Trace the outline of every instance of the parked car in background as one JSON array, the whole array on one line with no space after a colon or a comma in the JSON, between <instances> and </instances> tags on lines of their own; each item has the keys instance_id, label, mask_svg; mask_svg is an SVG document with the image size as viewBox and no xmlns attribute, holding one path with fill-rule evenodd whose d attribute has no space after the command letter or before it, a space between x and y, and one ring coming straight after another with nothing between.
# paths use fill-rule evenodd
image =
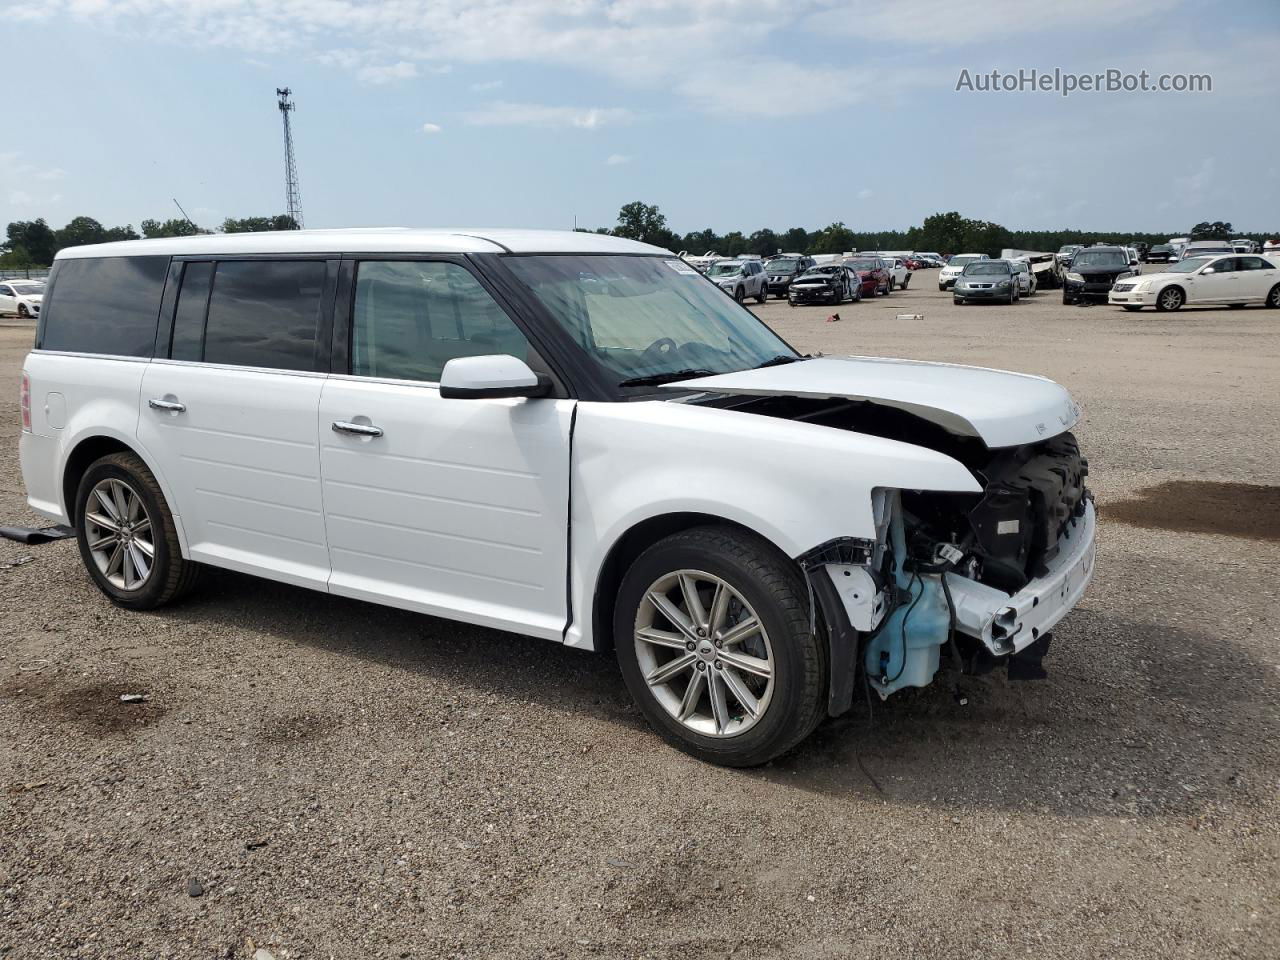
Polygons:
<instances>
[{"instance_id":1,"label":"parked car in background","mask_svg":"<svg viewBox=\"0 0 1280 960\"><path fill-rule=\"evenodd\" d=\"M1154 306L1157 311L1175 311L1186 305L1225 305L1235 307L1258 304L1280 309L1280 273L1273 259L1256 255L1202 256L1185 258L1161 272L1119 281L1111 290L1108 302L1134 312L1145 306Z\"/></svg>"},{"instance_id":2,"label":"parked car in background","mask_svg":"<svg viewBox=\"0 0 1280 960\"><path fill-rule=\"evenodd\" d=\"M1065 267L1079 250L1084 249L1083 244L1066 244L1061 246L1055 255L1055 259L1060 267Z\"/></svg>"},{"instance_id":3,"label":"parked car in background","mask_svg":"<svg viewBox=\"0 0 1280 960\"><path fill-rule=\"evenodd\" d=\"M791 282L787 296L789 305L793 307L800 304L819 303L837 305L848 299L861 300L862 292L856 276L842 263L815 265Z\"/></svg>"},{"instance_id":4,"label":"parked car in background","mask_svg":"<svg viewBox=\"0 0 1280 960\"><path fill-rule=\"evenodd\" d=\"M34 347L22 363L20 465L30 509L74 530L87 579L117 608L146 612L181 598L208 566L589 651L610 651L640 712L665 740L706 762L758 766L789 750L865 692L880 698L934 681L945 648L960 661L1038 669L1054 629L1079 601L1093 576L1096 517L1074 428L1080 410L1066 389L1044 378L966 366L875 358L805 357L672 253L622 238L564 231L399 229L208 235L66 248L58 252ZM59 575L44 584L90 616L111 620ZM233 612L242 581L226 581L198 610ZM507 641L486 642L495 676Z\"/></svg>"},{"instance_id":5,"label":"parked car in background","mask_svg":"<svg viewBox=\"0 0 1280 960\"><path fill-rule=\"evenodd\" d=\"M781 298L786 298L791 281L803 274L815 264L811 257L800 255L783 255L766 261L764 267L767 278L767 292Z\"/></svg>"},{"instance_id":6,"label":"parked car in background","mask_svg":"<svg viewBox=\"0 0 1280 960\"><path fill-rule=\"evenodd\" d=\"M1182 249L1180 259L1200 256L1236 253L1230 242L1222 240L1189 241Z\"/></svg>"},{"instance_id":7,"label":"parked car in background","mask_svg":"<svg viewBox=\"0 0 1280 960\"><path fill-rule=\"evenodd\" d=\"M1234 252L1242 254L1252 254L1258 252L1259 246L1257 242L1248 238L1237 238L1229 242Z\"/></svg>"},{"instance_id":8,"label":"parked car in background","mask_svg":"<svg viewBox=\"0 0 1280 960\"><path fill-rule=\"evenodd\" d=\"M844 265L856 276L861 296L874 296L881 293L887 295L890 291L888 272L881 258L864 255L855 255L845 260Z\"/></svg>"},{"instance_id":9,"label":"parked car in background","mask_svg":"<svg viewBox=\"0 0 1280 960\"><path fill-rule=\"evenodd\" d=\"M707 275L714 283L740 303L748 297L754 297L762 304L767 300L768 286L768 278L760 261L754 259L748 260L734 259L717 261L709 267Z\"/></svg>"},{"instance_id":10,"label":"parked car in background","mask_svg":"<svg viewBox=\"0 0 1280 960\"><path fill-rule=\"evenodd\" d=\"M1020 259L1011 261L1018 285L1019 296L1031 296L1037 291L1037 278L1028 261Z\"/></svg>"},{"instance_id":11,"label":"parked car in background","mask_svg":"<svg viewBox=\"0 0 1280 960\"><path fill-rule=\"evenodd\" d=\"M969 262L956 280L953 289L953 302L958 305L980 300L1014 303L1020 298L1020 289L1013 261L988 259Z\"/></svg>"},{"instance_id":12,"label":"parked car in background","mask_svg":"<svg viewBox=\"0 0 1280 960\"><path fill-rule=\"evenodd\" d=\"M931 266L941 266L945 261L940 253L929 251L916 251L915 257L922 259Z\"/></svg>"},{"instance_id":13,"label":"parked car in background","mask_svg":"<svg viewBox=\"0 0 1280 960\"><path fill-rule=\"evenodd\" d=\"M1150 247L1146 255L1146 262L1151 263L1168 263L1174 257L1174 248L1169 244L1157 244Z\"/></svg>"},{"instance_id":14,"label":"parked car in background","mask_svg":"<svg viewBox=\"0 0 1280 960\"><path fill-rule=\"evenodd\" d=\"M968 264L976 261L989 259L988 254L954 254L940 271L938 278L939 290L949 290Z\"/></svg>"},{"instance_id":15,"label":"parked car in background","mask_svg":"<svg viewBox=\"0 0 1280 960\"><path fill-rule=\"evenodd\" d=\"M22 318L30 318L39 317L45 289L44 281L16 279L0 282L0 314L15 314Z\"/></svg>"},{"instance_id":16,"label":"parked car in background","mask_svg":"<svg viewBox=\"0 0 1280 960\"><path fill-rule=\"evenodd\" d=\"M1119 279L1135 275L1137 271L1130 263L1128 252L1123 247L1109 246L1096 246L1082 249L1072 258L1064 280L1062 304L1072 304L1087 300L1105 301L1114 283Z\"/></svg>"},{"instance_id":17,"label":"parked car in background","mask_svg":"<svg viewBox=\"0 0 1280 960\"><path fill-rule=\"evenodd\" d=\"M911 277L911 273L903 259L898 257L888 257L883 255L880 257L890 278L889 288L891 292L895 287L904 289L908 287Z\"/></svg>"},{"instance_id":18,"label":"parked car in background","mask_svg":"<svg viewBox=\"0 0 1280 960\"><path fill-rule=\"evenodd\" d=\"M927 264L927 260L914 255L903 257L903 261L909 271L914 271L925 268Z\"/></svg>"}]
</instances>

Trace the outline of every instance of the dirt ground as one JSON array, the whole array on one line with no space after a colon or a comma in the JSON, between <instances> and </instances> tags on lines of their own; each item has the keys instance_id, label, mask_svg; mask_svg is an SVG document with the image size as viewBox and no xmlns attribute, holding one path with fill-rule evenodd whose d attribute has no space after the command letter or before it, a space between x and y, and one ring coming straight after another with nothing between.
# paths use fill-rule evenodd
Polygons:
<instances>
[{"instance_id":1,"label":"dirt ground","mask_svg":"<svg viewBox=\"0 0 1280 960\"><path fill-rule=\"evenodd\" d=\"M1103 521L1096 581L1080 607L1056 630L1045 682L941 675L934 685L829 723L790 756L754 772L703 765L665 747L631 707L612 659L220 572L186 603L148 616L115 610L88 583L71 541L36 547L0 542L0 957L250 957L259 947L281 957L984 957L1123 958L1280 957L1280 555L1276 517L1280 467L1280 311L1186 310L1172 316L1064 306L1052 290L1016 305L955 307L925 271L904 292L831 311L772 302L754 309L802 350L938 359L1036 372L1068 384L1085 410L1079 427ZM0 320L0 523L29 523L17 461L17 379L31 328ZM120 705L120 693L145 693L146 704Z\"/></svg>"}]
</instances>

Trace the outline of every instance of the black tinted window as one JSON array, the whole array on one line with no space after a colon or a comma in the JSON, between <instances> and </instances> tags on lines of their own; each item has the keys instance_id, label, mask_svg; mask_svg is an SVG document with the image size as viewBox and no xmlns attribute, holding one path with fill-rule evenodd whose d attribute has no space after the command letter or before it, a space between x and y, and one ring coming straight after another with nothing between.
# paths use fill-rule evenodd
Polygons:
<instances>
[{"instance_id":1,"label":"black tinted window","mask_svg":"<svg viewBox=\"0 0 1280 960\"><path fill-rule=\"evenodd\" d=\"M184 268L173 328L170 353L171 359L197 361L201 360L206 306L208 302L213 266L212 262L189 262Z\"/></svg>"},{"instance_id":2,"label":"black tinted window","mask_svg":"<svg viewBox=\"0 0 1280 960\"><path fill-rule=\"evenodd\" d=\"M228 261L217 263L208 310L203 360L212 363L296 370L315 370L314 352L326 266L323 261Z\"/></svg>"},{"instance_id":3,"label":"black tinted window","mask_svg":"<svg viewBox=\"0 0 1280 960\"><path fill-rule=\"evenodd\" d=\"M43 327L39 345L41 349L140 357L150 357L153 351L159 308L169 261L169 257L121 257L117 258L77 258L60 261L49 303L44 311Z\"/></svg>"},{"instance_id":4,"label":"black tinted window","mask_svg":"<svg viewBox=\"0 0 1280 960\"><path fill-rule=\"evenodd\" d=\"M438 382L445 363L457 357L508 354L527 361L531 359L527 339L467 269L452 263L427 261L369 262L358 265L352 340L352 373L365 376Z\"/></svg>"}]
</instances>

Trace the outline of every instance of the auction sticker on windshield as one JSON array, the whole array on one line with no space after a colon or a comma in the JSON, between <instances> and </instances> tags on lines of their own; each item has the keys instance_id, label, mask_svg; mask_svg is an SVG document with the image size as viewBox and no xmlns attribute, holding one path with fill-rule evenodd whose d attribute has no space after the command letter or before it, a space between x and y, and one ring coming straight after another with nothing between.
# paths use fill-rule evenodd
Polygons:
<instances>
[{"instance_id":1,"label":"auction sticker on windshield","mask_svg":"<svg viewBox=\"0 0 1280 960\"><path fill-rule=\"evenodd\" d=\"M688 264L681 260L663 260L666 265L677 273L689 275L696 275L697 271Z\"/></svg>"}]
</instances>

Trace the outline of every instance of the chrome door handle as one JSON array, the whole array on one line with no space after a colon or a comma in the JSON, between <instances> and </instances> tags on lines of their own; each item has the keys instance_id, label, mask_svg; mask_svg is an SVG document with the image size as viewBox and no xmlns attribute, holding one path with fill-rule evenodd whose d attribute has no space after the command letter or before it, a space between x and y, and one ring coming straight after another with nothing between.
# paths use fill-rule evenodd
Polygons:
<instances>
[{"instance_id":1,"label":"chrome door handle","mask_svg":"<svg viewBox=\"0 0 1280 960\"><path fill-rule=\"evenodd\" d=\"M369 437L380 437L384 434L382 428L369 424L362 424L345 421L334 421L331 425L332 431L337 432Z\"/></svg>"},{"instance_id":2,"label":"chrome door handle","mask_svg":"<svg viewBox=\"0 0 1280 960\"><path fill-rule=\"evenodd\" d=\"M179 413L185 412L186 406L179 402L155 398L151 398L148 402L150 408L168 412Z\"/></svg>"}]
</instances>

